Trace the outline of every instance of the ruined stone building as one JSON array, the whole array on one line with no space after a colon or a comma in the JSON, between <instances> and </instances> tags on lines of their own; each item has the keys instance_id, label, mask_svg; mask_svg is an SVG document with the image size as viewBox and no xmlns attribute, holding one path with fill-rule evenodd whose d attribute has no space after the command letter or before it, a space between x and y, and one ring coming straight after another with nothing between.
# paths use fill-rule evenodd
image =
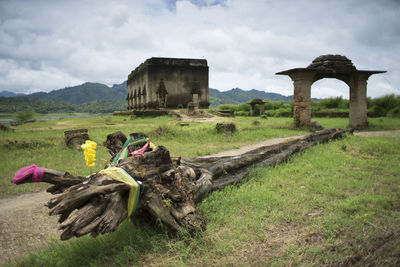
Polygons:
<instances>
[{"instance_id":1,"label":"ruined stone building","mask_svg":"<svg viewBox=\"0 0 400 267\"><path fill-rule=\"evenodd\" d=\"M141 64L133 71L128 75L127 90L127 110L140 109L175 108L186 107L191 101L195 106L206 109L209 105L209 94L208 71L207 60L203 59L157 58L159 57L152 57Z\"/></svg>"}]
</instances>

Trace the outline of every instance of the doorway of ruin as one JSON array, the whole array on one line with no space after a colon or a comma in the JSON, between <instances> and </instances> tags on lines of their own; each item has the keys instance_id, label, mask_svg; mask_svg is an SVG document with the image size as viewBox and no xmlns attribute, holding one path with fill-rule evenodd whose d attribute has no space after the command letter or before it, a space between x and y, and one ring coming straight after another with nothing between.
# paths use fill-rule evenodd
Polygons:
<instances>
[{"instance_id":1,"label":"doorway of ruin","mask_svg":"<svg viewBox=\"0 0 400 267\"><path fill-rule=\"evenodd\" d=\"M341 80L330 78L325 78L317 81L312 84L311 89L311 112L312 120L317 120L313 117L317 117L321 113L323 117L328 116L327 112L331 113L334 116L338 111L337 115L341 114L342 118L346 112L348 118L349 104L349 86Z\"/></svg>"}]
</instances>

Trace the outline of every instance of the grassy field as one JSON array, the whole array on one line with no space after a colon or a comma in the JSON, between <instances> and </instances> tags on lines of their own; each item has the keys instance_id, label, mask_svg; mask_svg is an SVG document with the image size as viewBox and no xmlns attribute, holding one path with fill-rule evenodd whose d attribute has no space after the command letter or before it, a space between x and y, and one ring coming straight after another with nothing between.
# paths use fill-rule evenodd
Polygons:
<instances>
[{"instance_id":1,"label":"grassy field","mask_svg":"<svg viewBox=\"0 0 400 267\"><path fill-rule=\"evenodd\" d=\"M125 266L134 265L157 266L285 266L289 265L316 266L333 264L394 265L400 257L400 134L393 137L350 137L330 143L316 146L292 158L289 162L273 168L254 169L244 183L210 194L199 206L200 211L207 221L207 230L192 238L181 232L177 237L170 237L162 225L155 227L126 221L113 233L94 238L88 236L66 242L53 241L50 246L12 263L18 266ZM126 133L141 131L149 134L152 142L168 147L173 156L191 157L215 152L270 138L294 135L306 134L307 130L296 130L291 127L292 120L280 118L258 119L262 124L254 126L250 123L255 119L238 117L234 119L239 131L231 137L218 136L214 129L215 123L191 123L189 127L179 127L174 120L167 118L126 120L122 117L103 116L94 118L40 122L18 126L15 133L1 133L1 153L8 159L1 163L1 195L5 196L25 191L35 191L44 188L39 185L10 186L9 181L17 168L33 163L60 170L67 170L74 174L85 175L88 171L85 166L80 152L67 149L63 143L63 130L86 126L92 139L101 144L107 134L120 130ZM374 130L400 128L400 119L368 119ZM317 119L324 127L346 127L348 119ZM98 162L109 158L104 148L99 146ZM16 145L10 146L8 140L25 141L28 145L22 146ZM97 170L103 168L102 164L98 164Z\"/></svg>"},{"instance_id":2,"label":"grassy field","mask_svg":"<svg viewBox=\"0 0 400 267\"><path fill-rule=\"evenodd\" d=\"M218 135L215 129L215 123L202 123L194 122L185 127L179 126L177 121L169 117L162 117L150 119L142 118L131 119L127 117L104 115L89 118L52 120L24 124L16 127L16 132L0 132L0 152L7 160L0 162L0 197L27 192L42 190L47 185L35 184L29 184L21 186L12 185L10 181L15 171L24 166L33 164L62 171L67 171L74 175L87 176L89 171L84 162L82 152L68 149L64 142L64 130L87 128L91 139L99 144L97 151L97 164L93 171L100 171L108 162L110 157L105 147L101 145L106 139L107 135L119 130L127 134L134 132L143 132L149 135L153 143L167 147L170 151L172 156L193 157L200 155L215 153L222 150L239 147L243 145L271 138L305 134L308 130L297 130L292 127L292 121L288 119L259 119L260 124L256 126L250 124L256 119L240 118L235 119L238 130L233 136Z\"/></svg>"},{"instance_id":3,"label":"grassy field","mask_svg":"<svg viewBox=\"0 0 400 267\"><path fill-rule=\"evenodd\" d=\"M0 197L42 190L47 186L40 184L29 184L22 186L14 186L10 182L16 170L24 166L34 164L62 171L67 171L74 175L86 176L90 173L84 162L82 152L69 149L64 144L64 130L87 128L91 139L99 144L97 151L97 164L93 171L102 170L109 160L109 155L106 149L101 145L105 140L107 135L116 131L121 131L127 134L134 132L143 132L149 135L153 143L167 147L170 151L172 156L193 157L215 153L219 151L238 147L266 139L304 134L308 133L308 129L293 129L292 118L270 118L266 119L243 117L237 117L226 121L234 120L238 130L233 136L218 135L215 129L215 123L206 123L194 122L186 127L178 126L178 122L170 117L149 118L137 118L132 120L128 117L105 115L101 115L88 118L80 118L53 120L46 120L15 126L16 132L0 132L0 153L6 160L0 161ZM370 130L377 130L400 129L400 119L386 118L370 118ZM326 128L338 127L346 128L349 120L345 118L318 118L317 121ZM254 120L260 121L259 125L251 125Z\"/></svg>"}]
</instances>

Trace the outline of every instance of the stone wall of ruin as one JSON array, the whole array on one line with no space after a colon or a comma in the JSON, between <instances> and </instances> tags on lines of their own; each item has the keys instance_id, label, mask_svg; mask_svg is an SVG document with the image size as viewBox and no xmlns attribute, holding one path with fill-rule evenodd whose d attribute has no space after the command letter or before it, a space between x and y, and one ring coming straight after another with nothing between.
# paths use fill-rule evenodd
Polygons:
<instances>
[{"instance_id":1,"label":"stone wall of ruin","mask_svg":"<svg viewBox=\"0 0 400 267\"><path fill-rule=\"evenodd\" d=\"M193 96L194 90L198 95L199 107L206 108L209 106L209 95L208 70L207 61L199 59L184 59L162 58L152 58L147 60L138 67L128 76L127 96L127 105L128 109L158 108L158 101L157 90L162 79L165 87L168 92L166 104L167 108L187 107L188 103L193 101ZM138 104L138 100L131 100L133 95L137 95L138 89L143 95L143 88L146 88L146 95L141 97L142 101Z\"/></svg>"}]
</instances>

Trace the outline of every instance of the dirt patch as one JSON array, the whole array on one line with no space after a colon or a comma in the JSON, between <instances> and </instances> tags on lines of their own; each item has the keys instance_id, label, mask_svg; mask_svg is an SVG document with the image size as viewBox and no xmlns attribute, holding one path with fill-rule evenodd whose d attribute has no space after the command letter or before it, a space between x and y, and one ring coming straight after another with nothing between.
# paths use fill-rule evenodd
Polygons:
<instances>
[{"instance_id":1,"label":"dirt patch","mask_svg":"<svg viewBox=\"0 0 400 267\"><path fill-rule=\"evenodd\" d=\"M188 116L188 115L184 113L180 113L179 110L177 111L181 116L181 121L186 122L197 122L210 123L227 122L231 122L233 121L232 118L222 117L216 116L212 114L208 113L203 116Z\"/></svg>"},{"instance_id":2,"label":"dirt patch","mask_svg":"<svg viewBox=\"0 0 400 267\"><path fill-rule=\"evenodd\" d=\"M0 264L6 263L9 260L18 257L45 245L53 238L57 239L61 232L57 230L57 216L48 216L48 209L43 205L51 198L51 194L43 192L20 195L16 197L0 199Z\"/></svg>"}]
</instances>

